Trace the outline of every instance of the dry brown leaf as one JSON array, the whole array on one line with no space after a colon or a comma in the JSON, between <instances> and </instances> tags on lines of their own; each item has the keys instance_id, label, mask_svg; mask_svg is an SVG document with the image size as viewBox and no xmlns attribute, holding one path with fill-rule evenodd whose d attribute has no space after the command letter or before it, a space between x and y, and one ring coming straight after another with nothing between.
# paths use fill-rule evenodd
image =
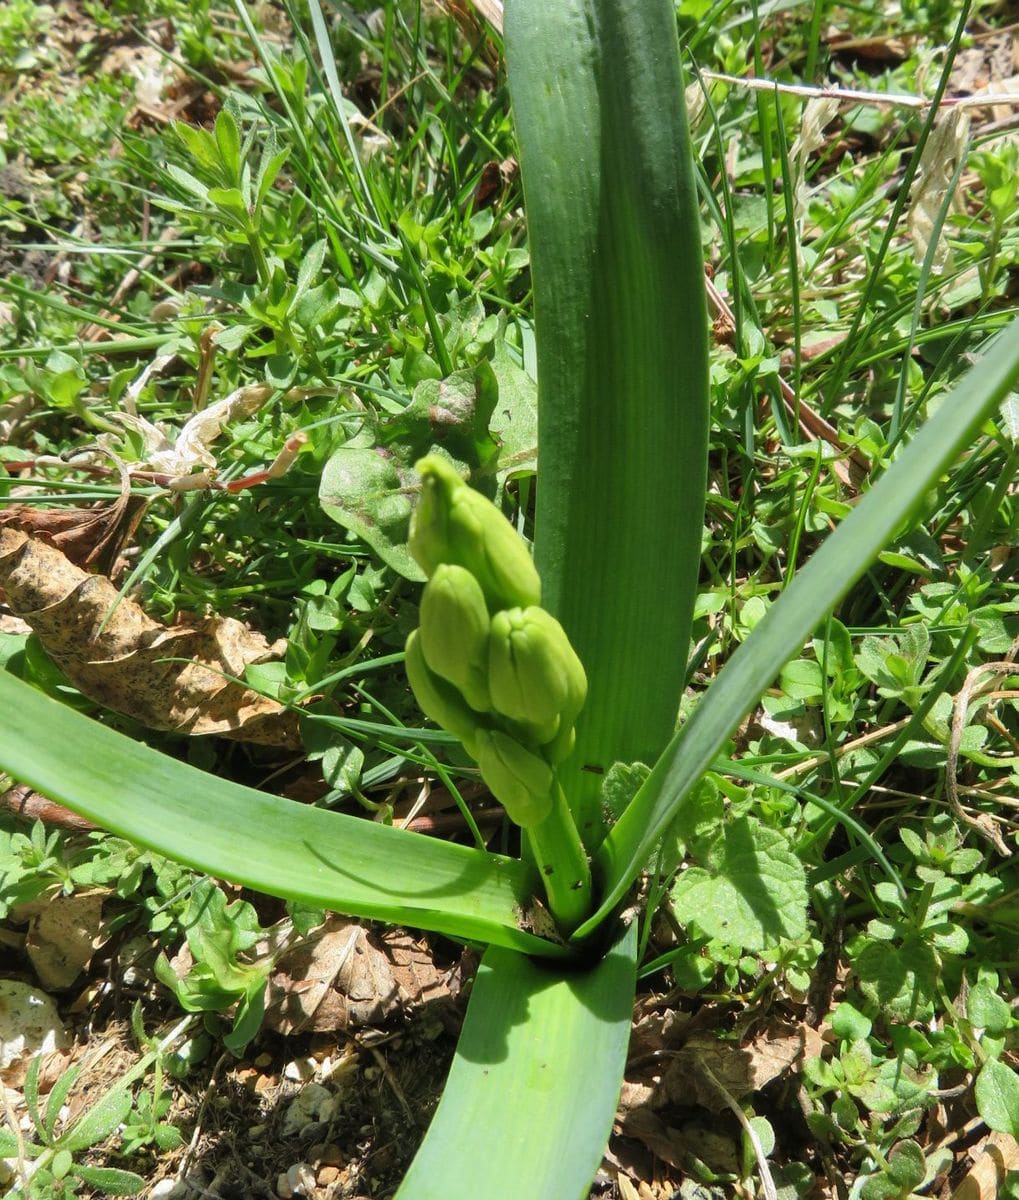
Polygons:
<instances>
[{"instance_id":1,"label":"dry brown leaf","mask_svg":"<svg viewBox=\"0 0 1019 1200\"><path fill-rule=\"evenodd\" d=\"M657 1114L647 1107L638 1107L626 1114L617 1130L622 1136L635 1139L648 1149L658 1159L675 1168L681 1169L684 1165L684 1159L687 1149L680 1131L667 1125Z\"/></svg>"},{"instance_id":2,"label":"dry brown leaf","mask_svg":"<svg viewBox=\"0 0 1019 1200\"><path fill-rule=\"evenodd\" d=\"M913 187L907 217L907 228L913 244L914 258L919 265L924 262L932 239L937 231L938 241L931 260L936 271L943 271L950 261L950 251L944 228L938 230L937 223L960 161L965 157L968 149L970 118L963 108L953 108L939 118L924 148Z\"/></svg>"},{"instance_id":3,"label":"dry brown leaf","mask_svg":"<svg viewBox=\"0 0 1019 1200\"><path fill-rule=\"evenodd\" d=\"M760 1090L785 1073L799 1068L804 1058L819 1055L822 1045L821 1036L811 1026L775 1024L768 1027L751 1042L743 1045L722 1041L708 1034L691 1038L671 1063L662 1081L663 1092L671 1103L689 1105L692 1101L714 1112L721 1112L728 1106L712 1081L700 1067L706 1066L716 1081L732 1096L737 1099Z\"/></svg>"},{"instance_id":4,"label":"dry brown leaf","mask_svg":"<svg viewBox=\"0 0 1019 1200\"><path fill-rule=\"evenodd\" d=\"M427 953L408 935L395 931L372 936L361 926L331 915L321 928L281 959L271 979L267 1005L266 1026L284 1034L333 1031L359 1025L378 1024L408 1007L450 996L444 973L438 970Z\"/></svg>"},{"instance_id":5,"label":"dry brown leaf","mask_svg":"<svg viewBox=\"0 0 1019 1200\"><path fill-rule=\"evenodd\" d=\"M37 538L58 549L73 563L79 566L111 571L120 550L134 533L147 505L147 499L132 496L128 489L115 502L99 504L89 508L63 507L40 508L27 505L16 505L0 512L0 525L8 525L33 538Z\"/></svg>"},{"instance_id":6,"label":"dry brown leaf","mask_svg":"<svg viewBox=\"0 0 1019 1200\"><path fill-rule=\"evenodd\" d=\"M101 927L103 905L108 889L91 889L53 898L31 920L26 941L26 950L41 983L46 989L61 990L70 987L89 963L97 946Z\"/></svg>"},{"instance_id":7,"label":"dry brown leaf","mask_svg":"<svg viewBox=\"0 0 1019 1200\"><path fill-rule=\"evenodd\" d=\"M165 627L151 618L133 601L121 597L109 579L81 571L58 550L11 527L0 527L0 585L5 589L9 608L31 626L49 655L83 694L152 728L193 735L217 735L294 750L301 745L296 714L236 682L247 666L279 657L286 647L281 641L271 646L264 637L233 618L209 617L192 626Z\"/></svg>"},{"instance_id":8,"label":"dry brown leaf","mask_svg":"<svg viewBox=\"0 0 1019 1200\"><path fill-rule=\"evenodd\" d=\"M1019 1169L1019 1143L1008 1133L992 1132L968 1152L974 1161L971 1169L952 1193L951 1200L996 1200L1009 1172Z\"/></svg>"}]
</instances>

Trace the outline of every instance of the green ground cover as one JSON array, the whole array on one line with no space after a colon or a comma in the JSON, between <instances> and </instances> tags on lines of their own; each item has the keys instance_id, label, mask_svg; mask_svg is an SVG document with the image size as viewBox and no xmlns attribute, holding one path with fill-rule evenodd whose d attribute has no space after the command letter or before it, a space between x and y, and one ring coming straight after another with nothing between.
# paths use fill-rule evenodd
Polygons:
<instances>
[{"instance_id":1,"label":"green ground cover","mask_svg":"<svg viewBox=\"0 0 1019 1200\"><path fill-rule=\"evenodd\" d=\"M405 548L416 460L439 445L530 536L537 464L536 359L528 243L499 29L468 7L405 4L230 8L156 0L147 5L8 5L0 16L0 523L54 540L59 514L122 502L61 543L164 625L231 617L287 648L274 658L248 654L234 673L267 700L276 733L260 743L175 734L131 703L105 707L15 619L33 611L7 598L0 652L8 671L106 724L215 775L387 824L424 817L457 841L507 851L512 839L459 748L423 720L405 681L402 647L417 623L423 574ZM640 925L641 1015L677 1013L689 1036L645 1044L699 1076L702 1111L716 1079L741 1113L716 1145L683 1095L658 1092L652 1118L626 1110L614 1150L617 1194L756 1194L906 1197L959 1184L982 1137L1019 1138L1015 813L1019 800L1019 595L1015 480L1019 401L1013 392L733 736L676 837L683 846L647 878L648 916ZM977 89L1019 93L1007 65L1017 43L1003 6L757 5L692 0L677 7L700 196L712 326L709 491L682 719L823 541L892 463L1017 308L1019 101L973 104ZM53 1152L24 1194L45 1198L173 1177L195 1123L183 1096L224 1054L255 1055L266 983L282 952L266 950L265 928L285 920L287 946L318 919L297 905L286 916L114 837L27 826L8 815L0 840L0 909L16 935L27 904L104 887L104 935L145 939L134 1062L87 1111L92 1127L62 1126L60 1082L22 1135ZM771 1090L702 1072L707 1050L776 1041L791 1028L822 1033ZM400 1161L336 1194L391 1195L421 1132L412 1125ZM180 1018L179 1006L205 1015L184 1052L157 1044ZM193 963L181 979L154 958L186 938ZM661 1090L664 1075L636 1057L630 1083ZM44 602L67 604L58 571ZM278 1156L257 1165L274 1188ZM37 1110L31 1074L16 1089Z\"/></svg>"}]
</instances>

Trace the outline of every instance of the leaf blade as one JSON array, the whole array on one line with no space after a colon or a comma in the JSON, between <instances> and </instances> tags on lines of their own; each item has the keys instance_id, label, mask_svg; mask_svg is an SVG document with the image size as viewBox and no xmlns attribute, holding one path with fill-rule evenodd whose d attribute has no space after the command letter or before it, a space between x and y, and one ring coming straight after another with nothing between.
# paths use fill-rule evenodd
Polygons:
<instances>
[{"instance_id":1,"label":"leaf blade","mask_svg":"<svg viewBox=\"0 0 1019 1200\"><path fill-rule=\"evenodd\" d=\"M687 795L721 749L727 737L788 660L859 577L879 551L990 414L994 412L1019 375L1019 317L997 335L983 358L960 380L908 446L800 572L721 671L682 729L674 736L633 802L610 832L596 855L595 868L602 887L603 903L598 912L573 935L577 940L589 935L616 906L639 873L654 843L661 837Z\"/></svg>"},{"instance_id":2,"label":"leaf blade","mask_svg":"<svg viewBox=\"0 0 1019 1200\"><path fill-rule=\"evenodd\" d=\"M569 1200L585 1196L610 1132L625 1064L635 988L637 928L634 922L621 931L605 958L589 971L568 974L547 969L498 947L487 951L477 977L454 1062L436 1115L397 1195L397 1200L499 1200ZM457 1156L455 1173L449 1170L450 1147L461 1141L465 1128L483 1153Z\"/></svg>"},{"instance_id":3,"label":"leaf blade","mask_svg":"<svg viewBox=\"0 0 1019 1200\"><path fill-rule=\"evenodd\" d=\"M596 846L604 831L595 766L607 770L614 761L652 761L672 734L685 672L684 658L699 567L707 461L708 337L694 168L686 123L674 5L664 0L513 0L505 6L505 42L526 205L538 339L539 455L535 547L545 606L562 622L589 675L589 695L577 724L577 748L561 777L586 845Z\"/></svg>"},{"instance_id":4,"label":"leaf blade","mask_svg":"<svg viewBox=\"0 0 1019 1200\"><path fill-rule=\"evenodd\" d=\"M565 950L519 929L520 913L539 888L532 870L522 863L363 820L302 805L219 779L142 745L75 712L5 672L0 672L0 769L112 831L209 874L312 905L512 947L526 953L561 956Z\"/></svg>"}]
</instances>

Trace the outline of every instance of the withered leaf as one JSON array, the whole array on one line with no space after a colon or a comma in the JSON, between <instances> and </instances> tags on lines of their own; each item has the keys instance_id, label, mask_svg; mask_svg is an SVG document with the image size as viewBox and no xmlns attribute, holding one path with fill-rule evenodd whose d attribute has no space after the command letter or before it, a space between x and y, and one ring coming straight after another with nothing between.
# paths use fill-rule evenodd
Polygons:
<instances>
[{"instance_id":1,"label":"withered leaf","mask_svg":"<svg viewBox=\"0 0 1019 1200\"><path fill-rule=\"evenodd\" d=\"M136 602L121 597L109 578L88 574L72 563L60 550L9 526L0 526L0 582L11 610L29 624L50 656L75 686L96 702L130 716L149 728L193 735L216 735L293 750L301 746L296 714L237 682L247 666L281 656L285 643L269 644L264 637L233 618L209 617L188 626L167 627L149 617Z\"/></svg>"},{"instance_id":2,"label":"withered leaf","mask_svg":"<svg viewBox=\"0 0 1019 1200\"><path fill-rule=\"evenodd\" d=\"M71 986L91 960L100 935L103 904L108 893L107 889L92 889L54 897L31 919L25 948L41 984L47 989L62 990Z\"/></svg>"},{"instance_id":3,"label":"withered leaf","mask_svg":"<svg viewBox=\"0 0 1019 1200\"><path fill-rule=\"evenodd\" d=\"M716 1085L716 1080L735 1100L758 1091L785 1073L799 1069L804 1059L820 1053L822 1042L816 1030L805 1024L794 1025L774 1023L761 1032L753 1041L740 1045L705 1034L690 1038L670 1065L662 1081L663 1093L675 1104L689 1104L693 1098L700 1106L719 1113L727 1106Z\"/></svg>"},{"instance_id":4,"label":"withered leaf","mask_svg":"<svg viewBox=\"0 0 1019 1200\"><path fill-rule=\"evenodd\" d=\"M323 1032L382 1022L406 1008L450 996L445 977L413 939L397 930L371 934L357 923L330 916L323 925L281 960L271 980L266 1015L266 1026L287 1035L312 1031Z\"/></svg>"},{"instance_id":5,"label":"withered leaf","mask_svg":"<svg viewBox=\"0 0 1019 1200\"><path fill-rule=\"evenodd\" d=\"M98 504L90 508L62 507L41 508L25 504L12 506L0 512L0 525L7 525L58 549L73 563L81 567L112 571L119 552L135 531L147 505L146 498L133 497L127 489L115 502Z\"/></svg>"}]
</instances>

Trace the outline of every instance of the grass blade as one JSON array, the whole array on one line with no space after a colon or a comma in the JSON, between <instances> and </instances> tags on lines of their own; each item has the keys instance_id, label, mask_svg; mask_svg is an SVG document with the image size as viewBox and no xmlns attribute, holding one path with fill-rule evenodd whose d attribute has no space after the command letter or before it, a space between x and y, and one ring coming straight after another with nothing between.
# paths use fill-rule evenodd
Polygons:
<instances>
[{"instance_id":1,"label":"grass blade","mask_svg":"<svg viewBox=\"0 0 1019 1200\"><path fill-rule=\"evenodd\" d=\"M362 917L403 924L543 955L563 955L564 949L519 929L520 912L541 889L531 869L523 863L352 817L302 805L214 777L110 730L50 698L6 672L0 671L0 769L114 832L199 870L276 895Z\"/></svg>"},{"instance_id":2,"label":"grass blade","mask_svg":"<svg viewBox=\"0 0 1019 1200\"><path fill-rule=\"evenodd\" d=\"M441 1101L425 1139L397 1195L397 1200L554 1200L581 1200L601 1159L613 1119L626 1060L635 987L636 922L623 931L605 958L589 971L564 974L499 948L489 949L481 962L453 1066ZM474 1152L453 1154L470 1143Z\"/></svg>"},{"instance_id":3,"label":"grass blade","mask_svg":"<svg viewBox=\"0 0 1019 1200\"><path fill-rule=\"evenodd\" d=\"M637 796L604 841L594 863L604 899L600 911L573 936L582 939L617 905L641 870L652 847L678 811L687 793L709 766L736 725L778 673L890 539L988 417L998 407L1019 376L1019 318L997 335L984 357L957 384L905 450L797 576L719 674L682 729L674 737Z\"/></svg>"},{"instance_id":4,"label":"grass blade","mask_svg":"<svg viewBox=\"0 0 1019 1200\"><path fill-rule=\"evenodd\" d=\"M586 845L596 845L603 833L598 772L619 758L652 760L671 735L682 687L703 520L707 435L707 330L695 180L685 116L674 4L665 0L510 0L505 11L506 54L525 194L538 340L540 483L537 491L536 554L546 607L562 621L587 670L591 689L577 728L578 746L561 779Z\"/></svg>"}]
</instances>

